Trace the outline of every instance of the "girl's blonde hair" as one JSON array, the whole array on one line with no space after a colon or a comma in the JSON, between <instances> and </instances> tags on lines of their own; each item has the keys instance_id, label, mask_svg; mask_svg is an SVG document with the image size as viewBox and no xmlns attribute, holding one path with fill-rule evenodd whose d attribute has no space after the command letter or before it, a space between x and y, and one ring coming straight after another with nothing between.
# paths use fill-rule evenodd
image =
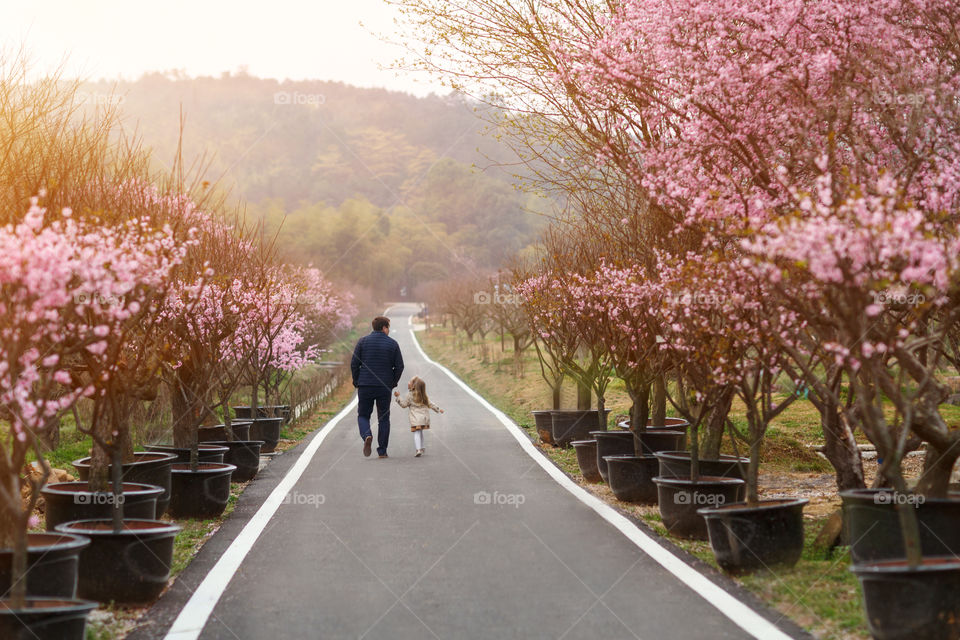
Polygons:
<instances>
[{"instance_id":1,"label":"girl's blonde hair","mask_svg":"<svg viewBox=\"0 0 960 640\"><path fill-rule=\"evenodd\" d=\"M415 376L410 380L413 385L412 394L412 398L415 403L420 405L429 406L429 400L426 391L425 382L419 377Z\"/></svg>"}]
</instances>

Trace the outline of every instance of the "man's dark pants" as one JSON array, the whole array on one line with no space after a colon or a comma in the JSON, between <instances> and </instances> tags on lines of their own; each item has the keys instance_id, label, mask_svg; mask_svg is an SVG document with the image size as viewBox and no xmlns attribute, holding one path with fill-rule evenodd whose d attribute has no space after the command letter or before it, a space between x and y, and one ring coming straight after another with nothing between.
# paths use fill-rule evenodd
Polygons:
<instances>
[{"instance_id":1,"label":"man's dark pants","mask_svg":"<svg viewBox=\"0 0 960 640\"><path fill-rule=\"evenodd\" d=\"M372 435L370 420L373 410L374 404L376 404L378 421L378 446L377 451L380 456L386 454L389 441L390 425L391 391L385 387L361 386L358 390L358 423L361 437L365 438Z\"/></svg>"}]
</instances>

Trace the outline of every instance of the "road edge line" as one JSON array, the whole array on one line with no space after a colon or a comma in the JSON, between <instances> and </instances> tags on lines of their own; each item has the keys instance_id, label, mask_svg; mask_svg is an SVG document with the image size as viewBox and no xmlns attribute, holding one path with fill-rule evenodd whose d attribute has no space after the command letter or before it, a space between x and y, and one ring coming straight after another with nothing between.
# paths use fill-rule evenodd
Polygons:
<instances>
[{"instance_id":1,"label":"road edge line","mask_svg":"<svg viewBox=\"0 0 960 640\"><path fill-rule=\"evenodd\" d=\"M241 564L289 492L300 478L324 440L338 423L351 412L357 404L357 397L355 393L350 402L313 437L301 455L228 547L223 553L184 606L164 636L164 640L196 640L202 632L214 609Z\"/></svg>"},{"instance_id":2,"label":"road edge line","mask_svg":"<svg viewBox=\"0 0 960 640\"><path fill-rule=\"evenodd\" d=\"M443 365L430 358L423 349L412 327L410 333L416 347L427 362L437 367L466 392L477 400L501 422L518 442L523 450L531 457L560 485L616 528L639 548L675 577L705 600L740 628L759 640L793 640L791 636L758 613L751 607L717 585L644 532L621 513L578 485L539 451L522 429L507 416Z\"/></svg>"}]
</instances>

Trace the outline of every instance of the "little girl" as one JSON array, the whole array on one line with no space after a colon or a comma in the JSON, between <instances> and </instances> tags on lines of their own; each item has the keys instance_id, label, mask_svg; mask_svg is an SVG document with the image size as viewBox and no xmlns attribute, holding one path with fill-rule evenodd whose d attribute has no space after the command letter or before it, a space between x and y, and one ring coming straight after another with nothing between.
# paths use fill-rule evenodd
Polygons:
<instances>
[{"instance_id":1,"label":"little girl","mask_svg":"<svg viewBox=\"0 0 960 640\"><path fill-rule=\"evenodd\" d=\"M409 393L401 399L399 392L394 393L397 403L404 408L408 408L411 430L414 434L414 438L416 449L415 457L421 457L425 451L423 435L423 430L430 428L430 409L440 413L444 413L443 409L429 401L423 380L415 376L408 383Z\"/></svg>"}]
</instances>

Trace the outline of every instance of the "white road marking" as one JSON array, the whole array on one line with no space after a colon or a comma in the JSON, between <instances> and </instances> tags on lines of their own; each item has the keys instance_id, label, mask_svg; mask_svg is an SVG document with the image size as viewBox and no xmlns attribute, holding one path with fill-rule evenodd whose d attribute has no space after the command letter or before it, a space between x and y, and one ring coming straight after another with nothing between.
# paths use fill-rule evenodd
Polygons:
<instances>
[{"instance_id":1,"label":"white road marking","mask_svg":"<svg viewBox=\"0 0 960 640\"><path fill-rule=\"evenodd\" d=\"M686 563L644 532L619 512L575 483L539 451L519 426L445 367L429 358L417 340L414 330L410 328L410 335L419 352L427 362L437 367L466 392L479 402L501 422L519 443L522 449L536 461L555 481L620 531L627 538L669 572L713 606L740 628L759 640L792 640L789 636L769 621Z\"/></svg>"},{"instance_id":2,"label":"white road marking","mask_svg":"<svg viewBox=\"0 0 960 640\"><path fill-rule=\"evenodd\" d=\"M357 406L357 398L355 394L350 403L315 435L299 458L220 558L201 583L183 608L166 635L164 640L197 640L219 600L239 567L286 496L300 478L324 440L334 427Z\"/></svg>"}]
</instances>

